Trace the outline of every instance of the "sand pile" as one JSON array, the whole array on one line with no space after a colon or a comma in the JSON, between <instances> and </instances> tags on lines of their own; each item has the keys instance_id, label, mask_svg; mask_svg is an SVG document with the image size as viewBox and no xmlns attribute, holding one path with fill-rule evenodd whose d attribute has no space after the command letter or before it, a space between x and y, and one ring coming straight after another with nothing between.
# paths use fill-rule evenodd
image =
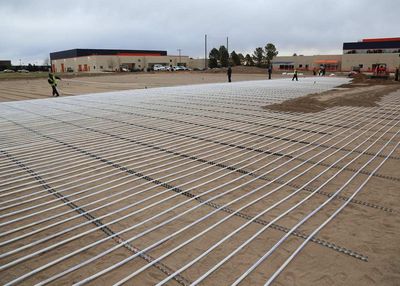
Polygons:
<instances>
[{"instance_id":1,"label":"sand pile","mask_svg":"<svg viewBox=\"0 0 400 286\"><path fill-rule=\"evenodd\" d=\"M262 68L253 66L236 66L232 67L232 73L235 74L267 74L267 72L268 72L266 68ZM205 71L202 72L206 73L225 73L227 72L227 68L212 68L214 69L209 69Z\"/></svg>"},{"instance_id":2,"label":"sand pile","mask_svg":"<svg viewBox=\"0 0 400 286\"><path fill-rule=\"evenodd\" d=\"M352 83L344 84L332 90L320 93L312 94L302 97L282 102L282 103L265 106L262 108L273 110L292 112L305 112L303 113L317 112L336 106L347 106L370 107L377 106L381 98L385 95L400 89L400 84L394 81L381 79L370 79L361 73L353 78Z\"/></svg>"}]
</instances>

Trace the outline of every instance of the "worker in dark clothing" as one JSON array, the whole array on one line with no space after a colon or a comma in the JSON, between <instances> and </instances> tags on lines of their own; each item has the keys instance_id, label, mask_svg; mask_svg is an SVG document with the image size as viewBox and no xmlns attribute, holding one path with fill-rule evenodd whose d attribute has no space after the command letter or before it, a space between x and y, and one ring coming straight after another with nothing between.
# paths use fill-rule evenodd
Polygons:
<instances>
[{"instance_id":1,"label":"worker in dark clothing","mask_svg":"<svg viewBox=\"0 0 400 286\"><path fill-rule=\"evenodd\" d=\"M57 90L57 80L61 80L61 78L51 73L49 73L48 78L48 83L51 85L52 89L52 96L57 96L58 98L59 94Z\"/></svg>"},{"instance_id":2,"label":"worker in dark clothing","mask_svg":"<svg viewBox=\"0 0 400 286\"><path fill-rule=\"evenodd\" d=\"M231 81L232 70L230 66L229 66L227 70L228 82L232 82Z\"/></svg>"},{"instance_id":3,"label":"worker in dark clothing","mask_svg":"<svg viewBox=\"0 0 400 286\"><path fill-rule=\"evenodd\" d=\"M271 79L272 71L272 65L270 64L268 68L268 79Z\"/></svg>"},{"instance_id":4,"label":"worker in dark clothing","mask_svg":"<svg viewBox=\"0 0 400 286\"><path fill-rule=\"evenodd\" d=\"M319 75L320 76L324 76L325 74L325 66L321 64L320 66Z\"/></svg>"},{"instance_id":5,"label":"worker in dark clothing","mask_svg":"<svg viewBox=\"0 0 400 286\"><path fill-rule=\"evenodd\" d=\"M298 80L298 74L297 69L294 69L294 71L292 80L293 82L295 78L297 82Z\"/></svg>"}]
</instances>

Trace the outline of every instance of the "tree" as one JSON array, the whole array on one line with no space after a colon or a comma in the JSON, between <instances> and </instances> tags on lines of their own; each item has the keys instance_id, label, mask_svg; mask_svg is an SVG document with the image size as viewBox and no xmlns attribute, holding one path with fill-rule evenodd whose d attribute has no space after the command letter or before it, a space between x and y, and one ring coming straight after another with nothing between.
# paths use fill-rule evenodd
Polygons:
<instances>
[{"instance_id":1,"label":"tree","mask_svg":"<svg viewBox=\"0 0 400 286\"><path fill-rule=\"evenodd\" d=\"M243 54L241 53L239 53L238 56L240 60L241 65L243 65L245 61L245 58Z\"/></svg>"},{"instance_id":2,"label":"tree","mask_svg":"<svg viewBox=\"0 0 400 286\"><path fill-rule=\"evenodd\" d=\"M264 51L262 47L257 47L253 53L253 55L252 57L256 65L256 66L260 67L262 65L264 57Z\"/></svg>"},{"instance_id":3,"label":"tree","mask_svg":"<svg viewBox=\"0 0 400 286\"><path fill-rule=\"evenodd\" d=\"M270 43L268 43L265 47L265 54L266 62L268 66L271 64L272 59L278 55L278 52L274 44Z\"/></svg>"},{"instance_id":4,"label":"tree","mask_svg":"<svg viewBox=\"0 0 400 286\"><path fill-rule=\"evenodd\" d=\"M297 56L297 53L293 53L293 56Z\"/></svg>"},{"instance_id":5,"label":"tree","mask_svg":"<svg viewBox=\"0 0 400 286\"><path fill-rule=\"evenodd\" d=\"M254 66L254 62L252 58L249 54L246 54L245 59L245 64L248 66Z\"/></svg>"},{"instance_id":6,"label":"tree","mask_svg":"<svg viewBox=\"0 0 400 286\"><path fill-rule=\"evenodd\" d=\"M214 68L218 67L218 63L220 59L220 54L218 49L214 48L210 51L209 56L209 66L210 68Z\"/></svg>"},{"instance_id":7,"label":"tree","mask_svg":"<svg viewBox=\"0 0 400 286\"><path fill-rule=\"evenodd\" d=\"M225 46L221 45L223 46L220 46L219 50L220 58L220 62L222 67L227 67L229 63L229 55L228 51Z\"/></svg>"},{"instance_id":8,"label":"tree","mask_svg":"<svg viewBox=\"0 0 400 286\"><path fill-rule=\"evenodd\" d=\"M235 51L232 51L231 56L231 60L232 58L233 65L241 65L241 61L238 55Z\"/></svg>"}]
</instances>

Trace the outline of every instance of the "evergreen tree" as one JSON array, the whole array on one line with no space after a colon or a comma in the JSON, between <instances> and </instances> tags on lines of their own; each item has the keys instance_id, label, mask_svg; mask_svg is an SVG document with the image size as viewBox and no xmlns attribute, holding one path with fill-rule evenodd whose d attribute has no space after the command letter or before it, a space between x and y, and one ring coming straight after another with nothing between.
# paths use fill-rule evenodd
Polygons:
<instances>
[{"instance_id":1,"label":"evergreen tree","mask_svg":"<svg viewBox=\"0 0 400 286\"><path fill-rule=\"evenodd\" d=\"M238 54L238 55L241 65L244 65L245 60L245 56L241 53Z\"/></svg>"},{"instance_id":2,"label":"evergreen tree","mask_svg":"<svg viewBox=\"0 0 400 286\"><path fill-rule=\"evenodd\" d=\"M252 58L249 54L246 54L245 59L246 65L249 66L254 66L254 62Z\"/></svg>"},{"instance_id":3,"label":"evergreen tree","mask_svg":"<svg viewBox=\"0 0 400 286\"><path fill-rule=\"evenodd\" d=\"M267 65L268 66L269 66L273 58L277 56L278 54L278 52L274 44L270 43L268 43L265 47L265 57Z\"/></svg>"},{"instance_id":4,"label":"evergreen tree","mask_svg":"<svg viewBox=\"0 0 400 286\"><path fill-rule=\"evenodd\" d=\"M241 63L240 59L238 55L235 51L232 51L231 56L231 58L233 65L241 65Z\"/></svg>"},{"instance_id":5,"label":"evergreen tree","mask_svg":"<svg viewBox=\"0 0 400 286\"><path fill-rule=\"evenodd\" d=\"M262 65L263 61L265 58L264 51L262 47L257 47L253 53L253 57L252 55L253 60L256 65L256 66L260 67Z\"/></svg>"},{"instance_id":6,"label":"evergreen tree","mask_svg":"<svg viewBox=\"0 0 400 286\"><path fill-rule=\"evenodd\" d=\"M209 68L214 68L218 67L218 63L220 59L220 54L218 49L214 48L210 51L209 56Z\"/></svg>"},{"instance_id":7,"label":"evergreen tree","mask_svg":"<svg viewBox=\"0 0 400 286\"><path fill-rule=\"evenodd\" d=\"M229 64L229 55L228 51L225 46L221 45L219 49L220 58L220 62L222 67L227 67Z\"/></svg>"}]
</instances>

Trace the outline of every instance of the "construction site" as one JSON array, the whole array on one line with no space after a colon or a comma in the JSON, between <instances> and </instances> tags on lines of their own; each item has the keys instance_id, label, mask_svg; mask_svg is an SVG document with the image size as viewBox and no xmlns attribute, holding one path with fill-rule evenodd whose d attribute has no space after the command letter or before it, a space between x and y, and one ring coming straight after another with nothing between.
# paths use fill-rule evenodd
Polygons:
<instances>
[{"instance_id":1,"label":"construction site","mask_svg":"<svg viewBox=\"0 0 400 286\"><path fill-rule=\"evenodd\" d=\"M59 83L60 97L51 97L48 83L43 79L0 80L0 285L352 285L400 285L400 167L400 83L384 76L374 79L358 73L351 78L338 76L327 77L300 76L298 81L292 81L291 75L274 74L272 80L266 80L266 74L233 73L233 83L227 83L225 73L186 72L178 74L153 73L110 75L91 77L63 78Z\"/></svg>"}]
</instances>

